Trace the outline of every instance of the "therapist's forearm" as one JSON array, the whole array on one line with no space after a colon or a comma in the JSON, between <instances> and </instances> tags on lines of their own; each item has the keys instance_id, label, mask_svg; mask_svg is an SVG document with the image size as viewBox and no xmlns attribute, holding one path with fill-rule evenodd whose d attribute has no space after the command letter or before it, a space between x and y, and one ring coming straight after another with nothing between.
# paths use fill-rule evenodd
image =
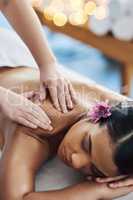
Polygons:
<instances>
[{"instance_id":1,"label":"therapist's forearm","mask_svg":"<svg viewBox=\"0 0 133 200\"><path fill-rule=\"evenodd\" d=\"M39 67L50 66L51 64L56 62L56 59L53 53L49 47L46 37L45 38L44 33L40 22L34 10L28 0L11 0L3 7L2 11L10 23L16 31L26 44L31 52L37 63Z\"/></svg>"}]
</instances>

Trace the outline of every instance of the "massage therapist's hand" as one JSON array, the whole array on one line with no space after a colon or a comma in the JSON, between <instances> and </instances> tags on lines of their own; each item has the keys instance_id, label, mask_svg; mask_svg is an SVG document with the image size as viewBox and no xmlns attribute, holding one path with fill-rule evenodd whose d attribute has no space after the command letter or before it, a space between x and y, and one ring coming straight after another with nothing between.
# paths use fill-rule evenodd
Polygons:
<instances>
[{"instance_id":1,"label":"massage therapist's hand","mask_svg":"<svg viewBox=\"0 0 133 200\"><path fill-rule=\"evenodd\" d=\"M40 70L41 89L41 100L43 100L46 98L47 92L46 94L47 90L48 90L52 101L54 106L56 109L65 113L70 109L73 109L74 105L76 102L75 92L71 83L63 77L63 75L57 70L58 64L54 64L46 67L41 67Z\"/></svg>"},{"instance_id":2,"label":"massage therapist's hand","mask_svg":"<svg viewBox=\"0 0 133 200\"><path fill-rule=\"evenodd\" d=\"M0 87L0 109L3 113L6 116L13 121L17 122L23 125L31 128L35 128L39 127L44 129L51 130L51 128L50 121L48 117L45 113L38 105L34 104L29 100L23 96L15 93L11 91L4 88Z\"/></svg>"}]
</instances>

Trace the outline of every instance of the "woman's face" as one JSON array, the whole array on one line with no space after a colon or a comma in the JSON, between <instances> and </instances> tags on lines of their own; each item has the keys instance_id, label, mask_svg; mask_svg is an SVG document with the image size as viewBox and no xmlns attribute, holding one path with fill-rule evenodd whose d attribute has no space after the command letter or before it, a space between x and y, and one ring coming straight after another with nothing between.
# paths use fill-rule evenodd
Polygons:
<instances>
[{"instance_id":1,"label":"woman's face","mask_svg":"<svg viewBox=\"0 0 133 200\"><path fill-rule=\"evenodd\" d=\"M112 142L110 137L108 133L107 127L105 126L100 127L99 124L93 124L89 122L88 123L88 119L83 119L77 123L71 127L71 128L66 135L63 140L59 147L58 154L63 161L68 165L79 171L83 172L85 175L98 177L109 176L114 176L118 175L117 170L117 168L113 161L113 154L115 146Z\"/></svg>"}]
</instances>

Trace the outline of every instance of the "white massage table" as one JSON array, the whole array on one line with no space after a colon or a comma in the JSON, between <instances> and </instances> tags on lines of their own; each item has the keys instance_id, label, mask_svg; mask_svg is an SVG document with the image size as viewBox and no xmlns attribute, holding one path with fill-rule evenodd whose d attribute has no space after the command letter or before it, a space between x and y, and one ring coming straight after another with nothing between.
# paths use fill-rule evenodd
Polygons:
<instances>
[{"instance_id":1,"label":"white massage table","mask_svg":"<svg viewBox=\"0 0 133 200\"><path fill-rule=\"evenodd\" d=\"M66 186L71 185L78 182L82 179L81 175L63 164L58 158L56 158L48 162L45 166L44 165L38 174L36 180L36 190L40 191L45 190L57 189L62 188ZM37 66L29 51L23 43L15 33L9 30L3 29L0 28L0 66L12 66L10 67L17 66L30 66L37 67ZM62 69L64 70L76 79L85 81L90 82L90 80L76 73L66 69ZM133 198L133 194L131 194L125 197L119 199L121 200L132 200ZM89 196L88 199L89 200Z\"/></svg>"}]
</instances>

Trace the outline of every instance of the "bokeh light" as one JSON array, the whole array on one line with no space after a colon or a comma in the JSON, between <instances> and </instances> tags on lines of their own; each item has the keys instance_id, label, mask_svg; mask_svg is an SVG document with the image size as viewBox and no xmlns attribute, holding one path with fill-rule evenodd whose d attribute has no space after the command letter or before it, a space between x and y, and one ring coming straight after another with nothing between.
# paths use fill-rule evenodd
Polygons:
<instances>
[{"instance_id":1,"label":"bokeh light","mask_svg":"<svg viewBox=\"0 0 133 200\"><path fill-rule=\"evenodd\" d=\"M107 2L110 0L44 0L46 1L44 5L44 15L45 19L53 21L54 24L58 26L63 26L68 22L69 22L73 25L83 25L87 22L90 15L95 15L95 17L99 20L106 18L108 15L108 11ZM43 0L33 0L35 3L45 1Z\"/></svg>"},{"instance_id":2,"label":"bokeh light","mask_svg":"<svg viewBox=\"0 0 133 200\"><path fill-rule=\"evenodd\" d=\"M85 14L89 15L93 15L95 10L96 10L96 3L94 1L90 1L86 3L84 7L84 10Z\"/></svg>"},{"instance_id":3,"label":"bokeh light","mask_svg":"<svg viewBox=\"0 0 133 200\"><path fill-rule=\"evenodd\" d=\"M73 25L82 25L86 23L88 19L88 18L83 11L77 11L79 12L72 13L69 17L69 22Z\"/></svg>"},{"instance_id":4,"label":"bokeh light","mask_svg":"<svg viewBox=\"0 0 133 200\"><path fill-rule=\"evenodd\" d=\"M74 9L78 9L82 7L84 5L84 1L82 0L70 0L71 7Z\"/></svg>"},{"instance_id":5,"label":"bokeh light","mask_svg":"<svg viewBox=\"0 0 133 200\"><path fill-rule=\"evenodd\" d=\"M106 6L98 6L96 9L94 14L97 19L99 20L106 19L104 18L108 17L109 11L108 12L108 7Z\"/></svg>"},{"instance_id":6,"label":"bokeh light","mask_svg":"<svg viewBox=\"0 0 133 200\"><path fill-rule=\"evenodd\" d=\"M53 16L55 15L56 11L54 8L49 6L50 7L47 7L45 8L43 14L44 12L44 17L48 20L53 20Z\"/></svg>"},{"instance_id":7,"label":"bokeh light","mask_svg":"<svg viewBox=\"0 0 133 200\"><path fill-rule=\"evenodd\" d=\"M61 13L56 13L53 18L53 21L55 25L60 26L64 26L67 22L67 16L63 13L59 12Z\"/></svg>"}]
</instances>

